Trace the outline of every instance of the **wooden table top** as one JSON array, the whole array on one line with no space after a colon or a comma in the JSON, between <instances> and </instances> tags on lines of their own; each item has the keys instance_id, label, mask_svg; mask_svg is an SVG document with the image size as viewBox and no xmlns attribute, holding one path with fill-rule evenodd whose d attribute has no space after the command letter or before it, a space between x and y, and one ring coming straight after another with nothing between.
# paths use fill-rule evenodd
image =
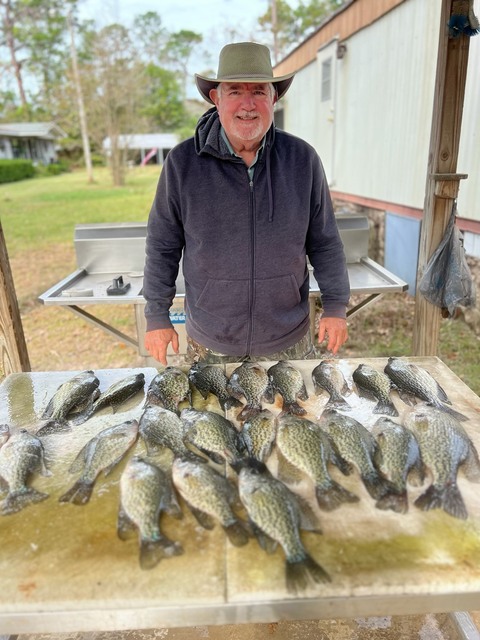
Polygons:
<instances>
[{"instance_id":1,"label":"wooden table top","mask_svg":"<svg viewBox=\"0 0 480 640\"><path fill-rule=\"evenodd\" d=\"M464 522L438 510L423 512L413 506L413 501L426 487L409 487L409 510L405 515L377 509L355 473L346 478L338 473L339 483L358 494L360 501L329 512L318 512L323 534L301 532L305 548L329 573L333 581L309 588L300 596L292 597L285 589L285 558L281 548L268 556L253 539L243 548L230 545L220 525L209 531L202 529L186 508L182 521L163 514L160 526L169 538L181 542L185 554L164 560L152 570L141 570L138 561L138 539L121 541L116 534L120 476L129 455L145 452L140 439L110 475L98 477L90 502L82 507L57 502L77 477L67 471L80 447L103 428L141 415L144 396L140 392L114 414L107 408L70 432L43 437L50 477L32 476L30 484L50 497L13 515L0 516L0 633L44 633L263 622L293 619L345 618L360 616L397 615L479 609L480 599L480 487L467 480L460 469L458 483L470 516ZM12 431L23 427L34 433L42 410L59 385L73 375L72 371L11 374L0 387L0 423L8 423ZM427 369L446 390L455 408L471 418L462 424L480 452L480 399L437 357L407 359ZM320 416L329 395L315 396L310 372L320 361L293 361L303 376L310 396L304 404L309 420ZM96 370L101 389L133 372L144 371L147 386L157 372L156 368ZM348 398L354 407L352 415L370 429L378 416L372 413L374 403L353 394ZM362 362L382 370L388 358L336 359L350 384L352 371ZM221 411L216 397L210 395L206 402L195 392L195 408ZM402 415L410 410L393 391L391 396ZM281 402L278 396L274 405L264 405L278 414ZM229 375L236 365L228 365L226 370Z\"/></svg>"}]
</instances>

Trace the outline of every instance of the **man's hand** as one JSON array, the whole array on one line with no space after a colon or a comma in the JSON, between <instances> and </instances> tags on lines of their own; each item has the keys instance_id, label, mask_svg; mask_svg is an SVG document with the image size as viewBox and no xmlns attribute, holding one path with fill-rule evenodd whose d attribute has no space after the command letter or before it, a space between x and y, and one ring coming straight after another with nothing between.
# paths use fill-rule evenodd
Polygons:
<instances>
[{"instance_id":1,"label":"man's hand","mask_svg":"<svg viewBox=\"0 0 480 640\"><path fill-rule=\"evenodd\" d=\"M346 319L334 317L322 317L319 324L318 339L320 345L328 337L327 349L334 354L336 354L341 346L348 340L348 333L347 324Z\"/></svg>"},{"instance_id":2,"label":"man's hand","mask_svg":"<svg viewBox=\"0 0 480 640\"><path fill-rule=\"evenodd\" d=\"M171 342L174 353L178 354L179 350L179 338L178 334L173 327L171 328L154 330L146 332L144 341L145 347L151 355L154 358L167 367L167 361L166 356L168 346Z\"/></svg>"}]
</instances>

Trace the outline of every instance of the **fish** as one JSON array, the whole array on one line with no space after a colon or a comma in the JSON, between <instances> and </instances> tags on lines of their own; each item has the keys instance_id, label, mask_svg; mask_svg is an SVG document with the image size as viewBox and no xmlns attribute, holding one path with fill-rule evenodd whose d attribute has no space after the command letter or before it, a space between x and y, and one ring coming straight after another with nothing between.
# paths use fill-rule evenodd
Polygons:
<instances>
[{"instance_id":1,"label":"fish","mask_svg":"<svg viewBox=\"0 0 480 640\"><path fill-rule=\"evenodd\" d=\"M342 372L336 363L331 360L322 360L312 371L312 378L316 395L320 395L324 389L330 396L325 408L335 408L349 410L351 407L343 396L350 392L347 382Z\"/></svg>"},{"instance_id":2,"label":"fish","mask_svg":"<svg viewBox=\"0 0 480 640\"><path fill-rule=\"evenodd\" d=\"M139 419L139 434L146 446L148 455L152 455L160 448L167 448L171 450L175 456L184 456L188 454L188 450L184 442L184 424L178 415L173 411L157 405L145 407Z\"/></svg>"},{"instance_id":3,"label":"fish","mask_svg":"<svg viewBox=\"0 0 480 640\"><path fill-rule=\"evenodd\" d=\"M262 472L245 465L240 471L238 478L238 484L240 499L255 529L260 545L266 548L266 543L262 541L261 535L281 546L284 552L286 560L286 585L288 592L295 595L307 587L311 580L316 583L323 583L331 581L329 574L308 553L300 537L301 519L301 510L296 496L280 481L275 478L267 471Z\"/></svg>"},{"instance_id":4,"label":"fish","mask_svg":"<svg viewBox=\"0 0 480 640\"><path fill-rule=\"evenodd\" d=\"M247 420L262 409L262 400L265 399L267 403L274 403L274 395L266 369L256 362L245 361L233 371L230 376L227 388L231 394L239 400L244 397L247 403L237 417L239 421Z\"/></svg>"},{"instance_id":5,"label":"fish","mask_svg":"<svg viewBox=\"0 0 480 640\"><path fill-rule=\"evenodd\" d=\"M394 417L399 416L398 411L390 397L390 391L394 385L389 377L383 372L378 371L369 365L361 363L353 372L352 377L356 385L360 395L368 398L372 398L378 401L376 405L373 409L373 413L378 414L383 414Z\"/></svg>"},{"instance_id":6,"label":"fish","mask_svg":"<svg viewBox=\"0 0 480 640\"><path fill-rule=\"evenodd\" d=\"M283 402L282 412L287 413L292 413L296 415L305 415L307 410L298 404L298 399L308 401L308 395L303 377L300 371L287 361L280 361L276 364L271 366L267 371L273 392L281 394Z\"/></svg>"},{"instance_id":7,"label":"fish","mask_svg":"<svg viewBox=\"0 0 480 640\"><path fill-rule=\"evenodd\" d=\"M359 498L333 480L328 469L329 464L338 465L338 458L326 433L321 430L318 425L304 418L286 414L278 418L278 427L276 441L276 446L288 462L308 476L314 482L316 499L319 507L328 511L338 508L341 504L351 502L358 502Z\"/></svg>"},{"instance_id":8,"label":"fish","mask_svg":"<svg viewBox=\"0 0 480 640\"><path fill-rule=\"evenodd\" d=\"M177 518L183 515L175 495L171 480L164 471L154 464L139 456L133 456L128 462L120 477L120 503L117 521L117 534L120 539L124 540L128 539L131 529L137 529L139 542L139 564L142 569L153 569L162 559L183 554L183 549L180 543L171 540L163 534L160 528L160 519L162 512L169 513Z\"/></svg>"},{"instance_id":9,"label":"fish","mask_svg":"<svg viewBox=\"0 0 480 640\"><path fill-rule=\"evenodd\" d=\"M184 442L191 445L208 456L214 463L221 464L227 461L233 469L237 468L244 456L245 447L243 439L231 421L217 413L209 411L201 411L186 408L182 410L180 416L185 428Z\"/></svg>"},{"instance_id":10,"label":"fish","mask_svg":"<svg viewBox=\"0 0 480 640\"><path fill-rule=\"evenodd\" d=\"M188 377L190 381L198 390L204 399L211 393L217 397L221 407L225 411L231 408L243 406L238 399L231 395L227 389L228 379L224 371L221 367L201 362L197 362L191 366L188 373Z\"/></svg>"},{"instance_id":11,"label":"fish","mask_svg":"<svg viewBox=\"0 0 480 640\"><path fill-rule=\"evenodd\" d=\"M241 432L246 449L249 457L261 463L265 463L272 452L276 436L277 420L276 416L269 409L263 409L254 415L243 423L243 427Z\"/></svg>"},{"instance_id":12,"label":"fish","mask_svg":"<svg viewBox=\"0 0 480 640\"><path fill-rule=\"evenodd\" d=\"M404 421L404 425L413 432L418 443L423 463L429 471L432 477L432 481L427 490L415 500L414 505L425 512L431 509L442 509L455 518L468 519L468 512L457 483L458 468L461 467L467 479L472 482L480 482L480 464L478 452L469 436L459 421L453 416L436 407L425 405L417 405L414 410L407 414Z\"/></svg>"},{"instance_id":13,"label":"fish","mask_svg":"<svg viewBox=\"0 0 480 640\"><path fill-rule=\"evenodd\" d=\"M36 435L30 434L25 428L13 433L0 449L0 477L8 488L8 492L5 498L0 502L0 515L7 515L15 513L31 504L40 502L48 498L48 494L39 491L28 485L30 476L35 473L39 473L44 476L51 476L51 472L46 468L44 448L41 440Z\"/></svg>"},{"instance_id":14,"label":"fish","mask_svg":"<svg viewBox=\"0 0 480 640\"><path fill-rule=\"evenodd\" d=\"M384 369L385 372L400 391L410 394L438 409L450 414L461 421L468 420L468 418L451 407L451 403L445 391L429 372L425 369L400 357L390 357Z\"/></svg>"},{"instance_id":15,"label":"fish","mask_svg":"<svg viewBox=\"0 0 480 640\"><path fill-rule=\"evenodd\" d=\"M226 478L222 476L208 465L199 463L190 459L175 458L172 465L172 478L175 487L187 504L199 524L207 530L213 529L216 522L222 526L229 540L234 546L241 547L248 543L251 533L246 523L241 520L235 513L232 508L238 496L235 486Z\"/></svg>"},{"instance_id":16,"label":"fish","mask_svg":"<svg viewBox=\"0 0 480 640\"><path fill-rule=\"evenodd\" d=\"M68 416L76 410L89 410L99 394L99 380L92 370L87 370L77 374L60 385L54 394L50 399L41 417L42 420L48 421L36 431L36 435L40 437L46 435L70 430L71 428L68 422Z\"/></svg>"},{"instance_id":17,"label":"fish","mask_svg":"<svg viewBox=\"0 0 480 640\"><path fill-rule=\"evenodd\" d=\"M362 481L370 496L377 501L391 493L396 494L396 489L390 482L381 476L373 463L373 459L377 445L373 436L364 425L352 417L346 416L333 409L323 411L319 421L320 425L330 437L339 455L349 464L358 470Z\"/></svg>"},{"instance_id":18,"label":"fish","mask_svg":"<svg viewBox=\"0 0 480 640\"><path fill-rule=\"evenodd\" d=\"M103 392L101 392L99 396L88 409L80 414L72 421L74 425L79 425L85 422L97 412L106 407L111 407L115 414L119 406L134 396L144 388L145 382L145 376L143 372L139 373L133 374L113 383Z\"/></svg>"},{"instance_id":19,"label":"fish","mask_svg":"<svg viewBox=\"0 0 480 640\"><path fill-rule=\"evenodd\" d=\"M375 503L377 508L384 509L389 508L400 513L408 512L407 483L408 478L420 486L424 480L425 474L419 446L413 433L402 425L387 417L381 417L375 423L371 432L378 444L373 457L374 464L381 474L386 478L396 487L398 494L389 494Z\"/></svg>"},{"instance_id":20,"label":"fish","mask_svg":"<svg viewBox=\"0 0 480 640\"><path fill-rule=\"evenodd\" d=\"M69 473L80 473L80 476L70 489L59 498L59 502L70 502L79 506L87 504L91 497L96 479L102 471L107 475L121 461L125 454L136 441L138 434L138 420L128 420L121 423L105 428L87 442L78 453L69 469Z\"/></svg>"},{"instance_id":21,"label":"fish","mask_svg":"<svg viewBox=\"0 0 480 640\"><path fill-rule=\"evenodd\" d=\"M191 405L191 390L188 376L179 368L172 366L167 366L164 370L158 373L152 380L147 391L145 405L149 405L158 404L171 411L180 414L179 406L181 402L187 400L189 405Z\"/></svg>"}]
</instances>

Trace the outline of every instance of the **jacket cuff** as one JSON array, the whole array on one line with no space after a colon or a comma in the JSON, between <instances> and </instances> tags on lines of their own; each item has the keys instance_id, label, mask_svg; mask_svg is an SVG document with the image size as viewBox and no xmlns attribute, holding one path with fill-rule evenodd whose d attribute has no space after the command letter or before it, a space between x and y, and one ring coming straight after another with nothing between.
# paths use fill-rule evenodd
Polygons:
<instances>
[{"instance_id":1,"label":"jacket cuff","mask_svg":"<svg viewBox=\"0 0 480 640\"><path fill-rule=\"evenodd\" d=\"M346 319L346 313L347 309L345 305L340 303L323 301L322 304L323 310L322 317L334 317Z\"/></svg>"},{"instance_id":2,"label":"jacket cuff","mask_svg":"<svg viewBox=\"0 0 480 640\"><path fill-rule=\"evenodd\" d=\"M158 316L154 318L150 317L146 317L146 331L155 331L153 330L172 328L172 326L168 312L165 316Z\"/></svg>"}]
</instances>

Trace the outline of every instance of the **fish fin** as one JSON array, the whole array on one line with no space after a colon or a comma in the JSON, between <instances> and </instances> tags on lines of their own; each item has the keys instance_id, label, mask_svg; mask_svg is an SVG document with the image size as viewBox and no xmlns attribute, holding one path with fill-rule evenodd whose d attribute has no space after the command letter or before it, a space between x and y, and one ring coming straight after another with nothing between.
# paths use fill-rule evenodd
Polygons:
<instances>
[{"instance_id":1,"label":"fish fin","mask_svg":"<svg viewBox=\"0 0 480 640\"><path fill-rule=\"evenodd\" d=\"M190 510L200 526L202 526L204 529L211 530L214 528L215 524L214 518L208 514L190 505L189 506Z\"/></svg>"},{"instance_id":2,"label":"fish fin","mask_svg":"<svg viewBox=\"0 0 480 640\"><path fill-rule=\"evenodd\" d=\"M75 426L81 425L87 421L96 411L95 402L92 402L87 409L77 414L70 419L70 423Z\"/></svg>"},{"instance_id":3,"label":"fish fin","mask_svg":"<svg viewBox=\"0 0 480 640\"><path fill-rule=\"evenodd\" d=\"M280 416L287 414L299 415L304 415L308 412L295 401L288 402L284 401L282 409Z\"/></svg>"},{"instance_id":4,"label":"fish fin","mask_svg":"<svg viewBox=\"0 0 480 640\"><path fill-rule=\"evenodd\" d=\"M378 500L382 499L388 494L392 493L394 494L399 492L395 488L389 481L378 474L376 470L373 469L368 472L361 475L363 483L369 494L373 499Z\"/></svg>"},{"instance_id":5,"label":"fish fin","mask_svg":"<svg viewBox=\"0 0 480 640\"><path fill-rule=\"evenodd\" d=\"M406 391L399 388L396 388L398 394L400 398L403 402L409 406L414 406L417 404L418 400L414 395Z\"/></svg>"},{"instance_id":6,"label":"fish fin","mask_svg":"<svg viewBox=\"0 0 480 640\"><path fill-rule=\"evenodd\" d=\"M65 493L59 498L59 502L70 502L76 505L80 506L88 503L91 497L93 491L94 483L92 482L87 482L81 479L80 479Z\"/></svg>"},{"instance_id":7,"label":"fish fin","mask_svg":"<svg viewBox=\"0 0 480 640\"><path fill-rule=\"evenodd\" d=\"M302 400L303 401L307 401L309 397L308 392L305 385L303 385L297 395L298 395L298 399Z\"/></svg>"},{"instance_id":8,"label":"fish fin","mask_svg":"<svg viewBox=\"0 0 480 640\"><path fill-rule=\"evenodd\" d=\"M341 396L333 396L331 395L324 408L328 410L331 409L338 409L348 411L352 409L351 405Z\"/></svg>"},{"instance_id":9,"label":"fish fin","mask_svg":"<svg viewBox=\"0 0 480 640\"><path fill-rule=\"evenodd\" d=\"M323 533L318 521L317 517L309 502L303 497L298 495L297 495L295 495L296 500L299 508L299 513L300 523L299 528L304 530L313 532L319 534Z\"/></svg>"},{"instance_id":10,"label":"fish fin","mask_svg":"<svg viewBox=\"0 0 480 640\"><path fill-rule=\"evenodd\" d=\"M27 488L26 490L9 493L0 505L0 511L1 515L9 515L18 512L27 506L47 499L50 495L40 492L33 488Z\"/></svg>"},{"instance_id":11,"label":"fish fin","mask_svg":"<svg viewBox=\"0 0 480 640\"><path fill-rule=\"evenodd\" d=\"M352 493L333 480L328 488L317 486L315 488L315 494L317 501L319 507L326 511L331 511L339 507L345 503L350 503L359 502L359 497Z\"/></svg>"},{"instance_id":12,"label":"fish fin","mask_svg":"<svg viewBox=\"0 0 480 640\"><path fill-rule=\"evenodd\" d=\"M166 537L160 534L159 538L153 539L149 539L141 538L140 543L140 550L139 561L141 569L147 570L155 567L162 559L183 554L183 548L180 543L171 541Z\"/></svg>"},{"instance_id":13,"label":"fish fin","mask_svg":"<svg viewBox=\"0 0 480 640\"><path fill-rule=\"evenodd\" d=\"M461 422L470 420L469 419L469 418L463 414L457 411L448 405L443 404L443 403L433 405L437 408L447 413Z\"/></svg>"},{"instance_id":14,"label":"fish fin","mask_svg":"<svg viewBox=\"0 0 480 640\"><path fill-rule=\"evenodd\" d=\"M225 398L218 398L221 408L225 411L232 408L243 407L243 403L239 400L233 396L229 396Z\"/></svg>"},{"instance_id":15,"label":"fish fin","mask_svg":"<svg viewBox=\"0 0 480 640\"><path fill-rule=\"evenodd\" d=\"M128 540L135 534L137 527L124 510L121 507L118 512L117 523L117 533L118 537L122 540Z\"/></svg>"},{"instance_id":16,"label":"fish fin","mask_svg":"<svg viewBox=\"0 0 480 640\"><path fill-rule=\"evenodd\" d=\"M430 485L426 492L417 498L415 502L415 506L424 511L441 508L447 513L454 517L462 519L467 519L468 515L466 507L458 487L455 483L451 483L442 487L438 487L434 485Z\"/></svg>"},{"instance_id":17,"label":"fish fin","mask_svg":"<svg viewBox=\"0 0 480 640\"><path fill-rule=\"evenodd\" d=\"M277 473L277 478L282 482L286 484L298 484L303 480L304 476L301 471L290 462L277 447L277 458L278 462Z\"/></svg>"},{"instance_id":18,"label":"fish fin","mask_svg":"<svg viewBox=\"0 0 480 640\"><path fill-rule=\"evenodd\" d=\"M291 561L287 559L286 566L286 580L288 593L295 594L303 590L309 585L310 579L317 583L323 583L330 582L331 579L327 572L309 555L305 553L305 557L300 560Z\"/></svg>"},{"instance_id":19,"label":"fish fin","mask_svg":"<svg viewBox=\"0 0 480 640\"><path fill-rule=\"evenodd\" d=\"M69 473L78 473L82 472L85 464L86 456L88 448L90 442L87 442L80 450L72 462L69 468Z\"/></svg>"},{"instance_id":20,"label":"fish fin","mask_svg":"<svg viewBox=\"0 0 480 640\"><path fill-rule=\"evenodd\" d=\"M251 537L251 533L243 522L238 520L229 525L224 525L223 527L227 536L229 540L234 546L238 547L246 545Z\"/></svg>"},{"instance_id":21,"label":"fish fin","mask_svg":"<svg viewBox=\"0 0 480 640\"><path fill-rule=\"evenodd\" d=\"M382 414L390 416L395 417L399 415L398 411L395 406L391 401L379 401L373 409L373 414Z\"/></svg>"},{"instance_id":22,"label":"fish fin","mask_svg":"<svg viewBox=\"0 0 480 640\"><path fill-rule=\"evenodd\" d=\"M384 510L391 510L397 513L408 513L408 502L407 493L408 492L404 491L400 493L388 493L377 500L375 505L377 509Z\"/></svg>"},{"instance_id":23,"label":"fish fin","mask_svg":"<svg viewBox=\"0 0 480 640\"><path fill-rule=\"evenodd\" d=\"M269 536L265 533L252 521L250 521L253 533L261 549L265 551L268 555L272 555L276 550L278 546L278 542Z\"/></svg>"},{"instance_id":24,"label":"fish fin","mask_svg":"<svg viewBox=\"0 0 480 640\"><path fill-rule=\"evenodd\" d=\"M56 420L50 420L36 431L35 435L38 437L42 437L48 435L65 432L71 431L71 427L69 423L65 420L54 419Z\"/></svg>"},{"instance_id":25,"label":"fish fin","mask_svg":"<svg viewBox=\"0 0 480 640\"><path fill-rule=\"evenodd\" d=\"M237 415L237 419L242 422L243 422L252 418L256 415L261 411L261 405L251 404L246 404L243 408L241 412Z\"/></svg>"},{"instance_id":26,"label":"fish fin","mask_svg":"<svg viewBox=\"0 0 480 640\"><path fill-rule=\"evenodd\" d=\"M470 444L468 453L466 458L462 464L461 467L467 479L472 482L480 482L480 462L478 453L473 444Z\"/></svg>"}]
</instances>

